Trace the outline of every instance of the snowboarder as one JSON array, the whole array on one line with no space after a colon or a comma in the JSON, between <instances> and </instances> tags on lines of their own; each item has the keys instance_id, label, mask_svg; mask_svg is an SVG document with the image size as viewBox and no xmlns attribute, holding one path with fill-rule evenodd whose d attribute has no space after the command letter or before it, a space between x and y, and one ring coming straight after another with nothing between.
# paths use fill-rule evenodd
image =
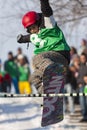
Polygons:
<instances>
[{"instance_id":1,"label":"snowboarder","mask_svg":"<svg viewBox=\"0 0 87 130\"><path fill-rule=\"evenodd\" d=\"M35 70L30 79L33 84L35 85L38 90L39 93L43 93L43 87L42 83L43 77L43 73L46 67L51 64L54 63L58 63L64 65L64 66L66 69L70 61L70 48L67 43L65 39L64 35L60 28L58 26L53 16L53 12L52 9L49 4L49 0L40 0L42 14L34 11L27 12L23 17L22 20L23 27L27 29L28 35L18 35L17 40L20 43L24 43L31 42L35 45L35 49L34 52L35 56L33 58L33 65Z\"/></svg>"},{"instance_id":2,"label":"snowboarder","mask_svg":"<svg viewBox=\"0 0 87 130\"><path fill-rule=\"evenodd\" d=\"M66 72L68 65L70 61L70 48L67 43L65 39L64 35L62 31L58 26L53 16L53 12L51 6L50 8L49 0L40 0L42 14L34 11L27 12L23 17L22 20L23 27L27 29L27 32L30 34L23 36L24 35L20 35L17 37L17 41L20 43L24 43L31 42L35 45L35 49L34 51L35 55L33 58L34 73L31 76L30 80L33 85L35 85L38 91L38 93L44 93L48 95L51 93L52 94L64 93L63 92L64 84L65 80ZM43 108L42 121L41 125L44 126L51 125L49 124L54 124L63 120L63 97L53 96L55 97L44 97L43 100Z\"/></svg>"}]
</instances>

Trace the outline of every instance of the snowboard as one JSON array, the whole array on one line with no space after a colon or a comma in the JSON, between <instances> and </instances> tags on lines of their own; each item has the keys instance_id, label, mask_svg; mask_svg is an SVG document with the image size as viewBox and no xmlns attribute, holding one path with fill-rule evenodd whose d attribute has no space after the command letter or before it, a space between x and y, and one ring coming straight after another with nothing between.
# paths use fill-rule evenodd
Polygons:
<instances>
[{"instance_id":1,"label":"snowboard","mask_svg":"<svg viewBox=\"0 0 87 130\"><path fill-rule=\"evenodd\" d=\"M45 70L43 76L43 80L44 94L48 94L47 95L46 97L43 97L43 104L42 119L41 126L43 127L57 123L63 120L63 97L59 97L57 96L51 97L48 95L53 94L63 93L64 87L64 67L63 65L54 63L54 64L49 65Z\"/></svg>"}]
</instances>

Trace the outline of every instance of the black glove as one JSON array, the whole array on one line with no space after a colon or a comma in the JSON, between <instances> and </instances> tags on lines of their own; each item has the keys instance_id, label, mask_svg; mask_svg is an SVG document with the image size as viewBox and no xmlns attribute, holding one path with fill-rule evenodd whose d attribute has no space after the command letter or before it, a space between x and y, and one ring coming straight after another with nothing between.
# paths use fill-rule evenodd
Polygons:
<instances>
[{"instance_id":1,"label":"black glove","mask_svg":"<svg viewBox=\"0 0 87 130\"><path fill-rule=\"evenodd\" d=\"M51 7L49 3L49 0L40 0L41 6L41 10L44 16L47 17L51 17L49 16L53 15L53 12Z\"/></svg>"},{"instance_id":2,"label":"black glove","mask_svg":"<svg viewBox=\"0 0 87 130\"><path fill-rule=\"evenodd\" d=\"M20 33L17 37L17 42L22 43L22 39L21 41L23 35L21 34Z\"/></svg>"},{"instance_id":3,"label":"black glove","mask_svg":"<svg viewBox=\"0 0 87 130\"><path fill-rule=\"evenodd\" d=\"M30 34L26 35L19 34L17 37L17 42L20 43L26 43L30 42Z\"/></svg>"}]
</instances>

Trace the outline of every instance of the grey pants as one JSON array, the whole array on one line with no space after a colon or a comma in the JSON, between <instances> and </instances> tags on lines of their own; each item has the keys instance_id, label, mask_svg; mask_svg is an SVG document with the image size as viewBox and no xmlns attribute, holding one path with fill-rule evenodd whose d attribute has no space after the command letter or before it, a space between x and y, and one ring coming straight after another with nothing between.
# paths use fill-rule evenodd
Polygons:
<instances>
[{"instance_id":1,"label":"grey pants","mask_svg":"<svg viewBox=\"0 0 87 130\"><path fill-rule=\"evenodd\" d=\"M43 93L43 83L42 85L43 81L42 83L43 79L43 75L44 71L46 68L46 67L50 65L50 64L57 63L64 65L64 66L67 70L68 64L68 63L66 59L59 53L54 51L50 51L48 52L44 52L40 54L34 56L32 62L34 69L34 73L31 75L30 80L31 84L33 84L36 88L38 91L38 93Z\"/></svg>"}]
</instances>

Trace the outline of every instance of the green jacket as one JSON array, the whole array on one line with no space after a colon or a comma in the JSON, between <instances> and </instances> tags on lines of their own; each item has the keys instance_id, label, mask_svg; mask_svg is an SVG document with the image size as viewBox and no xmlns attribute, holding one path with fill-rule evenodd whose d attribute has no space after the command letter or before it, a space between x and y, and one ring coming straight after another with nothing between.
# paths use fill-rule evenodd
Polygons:
<instances>
[{"instance_id":1,"label":"green jacket","mask_svg":"<svg viewBox=\"0 0 87 130\"><path fill-rule=\"evenodd\" d=\"M57 25L56 23L55 26L52 28L47 28L41 29L39 33L37 34L31 34L30 38L31 42L35 45L35 48L34 53L37 54L42 53L40 52L53 51L51 50L56 51L61 51L65 50L69 51L70 49L70 48L67 43L64 36L62 31L61 30Z\"/></svg>"},{"instance_id":2,"label":"green jacket","mask_svg":"<svg viewBox=\"0 0 87 130\"><path fill-rule=\"evenodd\" d=\"M18 66L19 74L19 81L28 81L30 73L30 69L29 69L28 65L24 65L26 66Z\"/></svg>"},{"instance_id":3,"label":"green jacket","mask_svg":"<svg viewBox=\"0 0 87 130\"><path fill-rule=\"evenodd\" d=\"M5 72L0 70L0 75L2 75L2 77L7 73Z\"/></svg>"},{"instance_id":4,"label":"green jacket","mask_svg":"<svg viewBox=\"0 0 87 130\"><path fill-rule=\"evenodd\" d=\"M86 93L87 95L87 85L85 85L84 89L84 93Z\"/></svg>"},{"instance_id":5,"label":"green jacket","mask_svg":"<svg viewBox=\"0 0 87 130\"><path fill-rule=\"evenodd\" d=\"M4 67L5 71L9 74L10 74L10 75L12 78L17 77L18 79L18 69L17 64L13 61L6 61Z\"/></svg>"}]
</instances>

